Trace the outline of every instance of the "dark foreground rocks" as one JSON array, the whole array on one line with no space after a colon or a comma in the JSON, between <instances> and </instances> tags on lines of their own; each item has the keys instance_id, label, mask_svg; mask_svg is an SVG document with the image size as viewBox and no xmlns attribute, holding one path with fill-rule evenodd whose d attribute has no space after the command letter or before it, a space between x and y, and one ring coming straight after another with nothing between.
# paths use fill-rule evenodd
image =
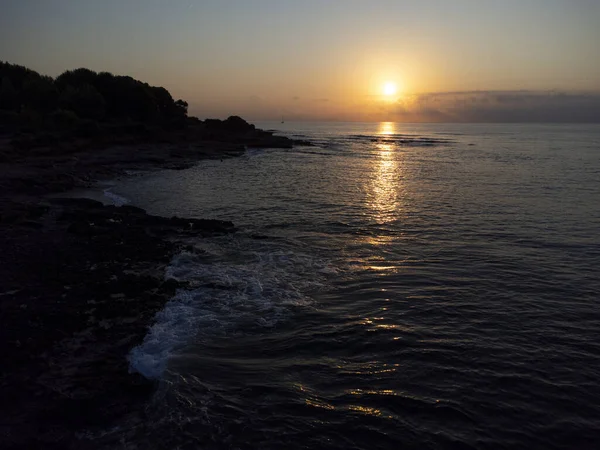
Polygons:
<instances>
[{"instance_id":1,"label":"dark foreground rocks","mask_svg":"<svg viewBox=\"0 0 600 450\"><path fill-rule=\"evenodd\" d=\"M126 357L131 348L141 343L155 315L174 294L179 286L177 282L164 280L164 269L185 238L233 232L233 224L228 222L149 216L140 208L104 206L94 200L74 199L35 200L31 199L0 200L0 363L0 449L80 448L81 432L110 426L148 398L154 385L138 375L129 373Z\"/></svg>"},{"instance_id":2,"label":"dark foreground rocks","mask_svg":"<svg viewBox=\"0 0 600 450\"><path fill-rule=\"evenodd\" d=\"M104 125L84 132L18 132L0 128L0 449L66 449L93 448L85 433L110 428L150 398L155 385L138 375L129 373L126 356L131 349L141 343L155 315L181 286L177 282L164 280L164 269L185 238L233 232L233 224L225 222L149 216L141 209L128 206L117 208L86 199L48 199L47 195L93 185L97 180L114 178L137 170L184 169L205 158L222 159L242 155L247 147L289 148L297 142L256 128L237 116L224 121L188 119L185 128L168 130L144 126Z\"/></svg>"}]
</instances>

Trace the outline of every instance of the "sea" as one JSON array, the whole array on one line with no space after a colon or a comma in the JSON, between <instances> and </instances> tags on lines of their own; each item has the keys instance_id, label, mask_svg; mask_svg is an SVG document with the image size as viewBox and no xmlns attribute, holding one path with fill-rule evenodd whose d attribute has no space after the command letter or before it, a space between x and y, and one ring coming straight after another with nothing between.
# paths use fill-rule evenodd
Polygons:
<instances>
[{"instance_id":1,"label":"sea","mask_svg":"<svg viewBox=\"0 0 600 450\"><path fill-rule=\"evenodd\" d=\"M143 342L128 354L130 369L156 382L155 392L135 418L92 437L107 448L150 449L600 449L600 125L532 124L273 123L257 123L258 127L311 143L288 149L248 149L242 157L202 161L187 170L142 173L115 181L105 192L108 200L139 206L156 215L231 220L238 230L228 235L188 240L165 271L164 277L188 282L157 315Z\"/></svg>"}]
</instances>

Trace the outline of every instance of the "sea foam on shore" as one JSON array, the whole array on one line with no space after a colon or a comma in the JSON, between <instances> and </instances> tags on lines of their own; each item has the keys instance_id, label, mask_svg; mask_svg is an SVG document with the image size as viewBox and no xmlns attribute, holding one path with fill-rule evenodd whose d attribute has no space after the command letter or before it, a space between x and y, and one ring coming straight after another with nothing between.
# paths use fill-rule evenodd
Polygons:
<instances>
[{"instance_id":1,"label":"sea foam on shore","mask_svg":"<svg viewBox=\"0 0 600 450\"><path fill-rule=\"evenodd\" d=\"M104 196L110 200L114 206L120 207L130 203L130 200L111 191L111 187L103 191Z\"/></svg>"},{"instance_id":2,"label":"sea foam on shore","mask_svg":"<svg viewBox=\"0 0 600 450\"><path fill-rule=\"evenodd\" d=\"M189 283L189 288L178 291L174 298L156 315L154 324L149 330L142 344L132 349L128 357L131 372L138 372L149 379L160 379L167 367L169 358L188 344L201 342L220 336L260 332L268 329L287 317L296 307L306 307L312 303L310 293L321 287L327 275L335 272L327 266L325 261L306 255L295 253L263 240L259 241L243 236L232 238L215 238L208 242L197 243L198 253L185 251L175 256L166 271L166 278Z\"/></svg>"}]
</instances>

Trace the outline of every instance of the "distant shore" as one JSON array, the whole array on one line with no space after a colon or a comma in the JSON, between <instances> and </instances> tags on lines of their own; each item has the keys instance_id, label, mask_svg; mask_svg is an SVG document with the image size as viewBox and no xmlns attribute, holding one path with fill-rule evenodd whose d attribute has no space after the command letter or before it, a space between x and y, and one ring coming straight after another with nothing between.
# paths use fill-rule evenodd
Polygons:
<instances>
[{"instance_id":1,"label":"distant shore","mask_svg":"<svg viewBox=\"0 0 600 450\"><path fill-rule=\"evenodd\" d=\"M130 206L105 206L95 200L52 198L48 195L91 186L99 180L125 175L132 170L182 169L206 158L227 158L242 155L247 147L290 148L295 141L257 129L236 116L225 121L193 121L184 129L169 131L142 130L126 136L80 137L59 141L40 134L22 135L6 133L0 138L0 250L3 255L0 265L0 276L4 283L0 295L0 336L3 342L0 381L0 413L5 419L0 426L0 447L8 449L43 448L95 448L80 433L113 425L149 398L155 384L138 375L129 374L126 356L130 349L141 343L155 315L174 294L180 283L164 279L164 268L181 248L178 238L192 235L196 237L234 232L234 225L228 222L156 217Z\"/></svg>"}]
</instances>

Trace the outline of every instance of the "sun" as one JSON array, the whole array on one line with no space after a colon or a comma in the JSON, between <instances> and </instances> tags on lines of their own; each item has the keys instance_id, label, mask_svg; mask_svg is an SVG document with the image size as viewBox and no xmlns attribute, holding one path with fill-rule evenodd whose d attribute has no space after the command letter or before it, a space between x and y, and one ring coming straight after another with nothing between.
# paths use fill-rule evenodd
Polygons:
<instances>
[{"instance_id":1,"label":"sun","mask_svg":"<svg viewBox=\"0 0 600 450\"><path fill-rule=\"evenodd\" d=\"M389 81L384 84L383 89L383 94L386 96L392 96L396 94L398 90L396 83Z\"/></svg>"}]
</instances>

